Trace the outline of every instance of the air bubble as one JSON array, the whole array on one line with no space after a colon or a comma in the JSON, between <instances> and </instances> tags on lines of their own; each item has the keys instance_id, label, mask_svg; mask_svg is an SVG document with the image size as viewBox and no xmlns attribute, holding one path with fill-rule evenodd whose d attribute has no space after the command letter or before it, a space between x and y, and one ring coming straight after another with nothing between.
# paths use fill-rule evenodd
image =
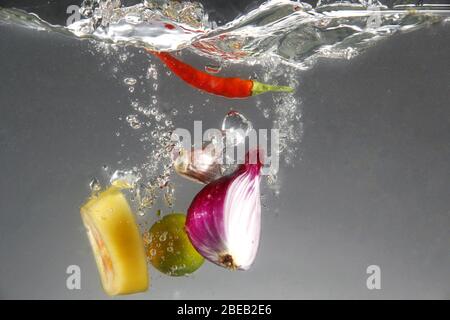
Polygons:
<instances>
[{"instance_id":1,"label":"air bubble","mask_svg":"<svg viewBox=\"0 0 450 320\"><path fill-rule=\"evenodd\" d=\"M164 199L166 203L169 207L173 207L175 200L175 189L173 185L171 184L167 184L166 191L164 194Z\"/></svg>"},{"instance_id":2,"label":"air bubble","mask_svg":"<svg viewBox=\"0 0 450 320\"><path fill-rule=\"evenodd\" d=\"M131 86L135 85L137 81L136 79L131 77L128 77L124 79L124 83L127 85Z\"/></svg>"},{"instance_id":3,"label":"air bubble","mask_svg":"<svg viewBox=\"0 0 450 320\"><path fill-rule=\"evenodd\" d=\"M126 121L127 121L131 128L136 129L137 129L141 128L142 124L141 123L138 119L138 116L134 114L131 114L126 117Z\"/></svg>"},{"instance_id":4,"label":"air bubble","mask_svg":"<svg viewBox=\"0 0 450 320\"><path fill-rule=\"evenodd\" d=\"M162 233L160 237L159 236L159 241L163 242L166 241L168 232L167 231L163 233Z\"/></svg>"},{"instance_id":5,"label":"air bubble","mask_svg":"<svg viewBox=\"0 0 450 320\"><path fill-rule=\"evenodd\" d=\"M119 59L123 62L125 62L128 58L127 54L121 54L119 57Z\"/></svg>"},{"instance_id":6,"label":"air bubble","mask_svg":"<svg viewBox=\"0 0 450 320\"><path fill-rule=\"evenodd\" d=\"M89 183L89 187L92 193L93 192L97 192L101 190L101 186L100 183L96 177L93 177Z\"/></svg>"},{"instance_id":7,"label":"air bubble","mask_svg":"<svg viewBox=\"0 0 450 320\"><path fill-rule=\"evenodd\" d=\"M231 110L233 111L228 112L224 119L222 123L222 131L226 134L226 138L227 146L235 146L240 144L244 142L246 137L250 132L253 128L252 123L245 117L237 111Z\"/></svg>"},{"instance_id":8,"label":"air bubble","mask_svg":"<svg viewBox=\"0 0 450 320\"><path fill-rule=\"evenodd\" d=\"M113 174L110 179L110 183L118 187L130 188L135 186L137 182L141 179L141 175L135 170L116 170Z\"/></svg>"},{"instance_id":9,"label":"air bubble","mask_svg":"<svg viewBox=\"0 0 450 320\"><path fill-rule=\"evenodd\" d=\"M205 66L205 71L212 74L216 74L221 71L222 67L221 65L212 65L210 64Z\"/></svg>"}]
</instances>

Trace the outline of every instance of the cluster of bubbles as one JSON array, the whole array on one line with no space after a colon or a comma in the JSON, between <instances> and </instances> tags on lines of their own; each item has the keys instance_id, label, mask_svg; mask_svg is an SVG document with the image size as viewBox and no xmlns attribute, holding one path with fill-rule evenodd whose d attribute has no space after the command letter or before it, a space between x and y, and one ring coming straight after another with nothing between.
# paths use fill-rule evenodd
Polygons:
<instances>
[{"instance_id":1,"label":"cluster of bubbles","mask_svg":"<svg viewBox=\"0 0 450 320\"><path fill-rule=\"evenodd\" d=\"M141 174L146 177L145 181L138 184L134 187L135 199L138 204L138 212L142 215L153 206L158 197L162 192L165 203L169 207L173 207L175 200L175 189L170 182L170 178L172 171L171 159L170 158L171 151L174 146L171 137L172 132L174 128L172 116L177 113L174 108L170 114L161 109L157 92L157 88L158 73L155 65L150 65L147 71L146 79L153 81L151 88L152 92L148 103L143 103L138 100L134 100L129 104L135 113L129 114L126 118L128 125L135 130L140 130L139 141L145 145L146 155L146 161L140 165Z\"/></svg>"},{"instance_id":2,"label":"cluster of bubbles","mask_svg":"<svg viewBox=\"0 0 450 320\"><path fill-rule=\"evenodd\" d=\"M161 100L158 90L158 79L159 71L157 65L152 62L144 69L141 75L135 76L130 74L127 67L135 53L119 45L97 41L90 41L90 53L96 56L101 55L104 60L100 66L110 66L113 77L119 80L129 93L129 105L128 114L119 117L119 120L124 120L130 129L136 132L136 136L146 155L145 160L131 169L120 168L116 170L112 169L105 165L104 170L109 177L109 181L104 182L123 188L128 192L130 200L140 216L144 216L160 197L169 208L173 207L175 200L175 188L170 182L172 168L170 156L173 145L171 134L174 128L173 119L178 113L176 107L169 111L164 110L161 106ZM89 185L94 196L102 187L98 178L92 178ZM115 132L117 137L122 135L124 128ZM117 164L118 167L124 167L121 159ZM171 72L166 72L169 76Z\"/></svg>"},{"instance_id":3,"label":"cluster of bubbles","mask_svg":"<svg viewBox=\"0 0 450 320\"><path fill-rule=\"evenodd\" d=\"M293 166L300 154L299 146L302 140L303 134L303 122L302 101L299 95L284 94L286 95L273 95L273 104L270 108L266 107L258 106L262 112L264 117L272 120L272 127L279 130L280 137L279 152L282 157L283 162L288 166ZM275 67L280 65L280 61L275 56L270 59L267 59L262 62L264 72L263 77L264 81L269 82L273 79L280 79L298 92L299 83L297 70L293 67L288 65L283 65L283 68Z\"/></svg>"}]
</instances>

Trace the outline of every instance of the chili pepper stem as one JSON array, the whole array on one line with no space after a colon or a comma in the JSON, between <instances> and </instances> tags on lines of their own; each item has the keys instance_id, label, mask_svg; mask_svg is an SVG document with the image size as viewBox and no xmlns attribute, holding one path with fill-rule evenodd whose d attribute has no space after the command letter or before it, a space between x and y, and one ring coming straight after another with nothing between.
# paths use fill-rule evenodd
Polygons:
<instances>
[{"instance_id":1,"label":"chili pepper stem","mask_svg":"<svg viewBox=\"0 0 450 320\"><path fill-rule=\"evenodd\" d=\"M252 96L260 94L271 91L274 92L292 92L295 90L294 89L288 86L280 86L272 85L261 83L257 81L253 81L252 94Z\"/></svg>"}]
</instances>

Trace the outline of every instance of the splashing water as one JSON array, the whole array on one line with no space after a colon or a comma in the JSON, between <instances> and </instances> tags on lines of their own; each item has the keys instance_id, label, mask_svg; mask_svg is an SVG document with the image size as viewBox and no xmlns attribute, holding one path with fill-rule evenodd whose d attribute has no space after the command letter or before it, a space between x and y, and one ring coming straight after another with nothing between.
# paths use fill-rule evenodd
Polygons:
<instances>
[{"instance_id":1,"label":"splashing water","mask_svg":"<svg viewBox=\"0 0 450 320\"><path fill-rule=\"evenodd\" d=\"M395 33L414 30L426 25L450 22L450 5L440 4L413 5L407 0L389 1L394 5L387 6L376 0L351 0L347 1L319 0L315 7L305 3L283 0L269 1L221 26L210 20L200 2L147 0L132 6L121 6L120 0L86 0L80 10L84 18L66 27L51 25L35 15L16 9L0 8L0 24L10 24L38 30L46 30L93 40L92 53L117 57L118 66L110 70L114 74L118 73L122 64L127 64L134 54L125 50L126 46L144 47L160 51L172 51L186 49L211 60L205 66L206 72L219 73L229 64L260 65L263 72L257 76L268 83L273 83L275 79L281 79L294 89L298 87L298 71L310 68L322 57L348 59L354 57L378 41ZM139 139L148 155L145 163L135 170L116 171L110 181L124 181L132 186L141 213L152 205L160 193L171 208L175 200L173 185L169 182L172 170L171 153L174 146L170 138L177 118L194 112L193 104L183 112L175 108L163 109L162 105L171 104L158 93L158 66L150 63L141 78L127 74L121 80L131 95L136 89L137 84L143 79L153 82L149 92L143 91L150 101L131 100L129 105L133 113L124 118L132 129L141 132ZM298 145L303 133L301 100L297 95L273 95L273 106L258 107L264 117L271 120L273 128L280 130L280 151L286 164L293 164L299 153ZM239 113L239 117L228 116L224 124L227 130L240 128L251 123ZM91 189L98 185L91 181Z\"/></svg>"},{"instance_id":2,"label":"splashing water","mask_svg":"<svg viewBox=\"0 0 450 320\"><path fill-rule=\"evenodd\" d=\"M10 23L40 30L51 30L80 37L101 40L105 42L147 47L160 51L171 51L186 48L214 59L226 59L226 63L257 63L262 56L277 56L297 67L304 68L312 65L317 57L342 58L352 58L375 41L399 31L409 31L428 24L449 21L450 13L450 4L429 4L414 6L407 0L396 0L393 7L388 7L375 0L354 0L344 1L323 0L318 2L315 8L306 3L284 0L272 0L220 27L213 21L208 21L208 16L200 3L190 2L147 0L129 7L120 6L120 0L90 0L84 2L81 12L86 17L66 27L50 25L35 15L14 9L0 9L0 23Z\"/></svg>"}]
</instances>

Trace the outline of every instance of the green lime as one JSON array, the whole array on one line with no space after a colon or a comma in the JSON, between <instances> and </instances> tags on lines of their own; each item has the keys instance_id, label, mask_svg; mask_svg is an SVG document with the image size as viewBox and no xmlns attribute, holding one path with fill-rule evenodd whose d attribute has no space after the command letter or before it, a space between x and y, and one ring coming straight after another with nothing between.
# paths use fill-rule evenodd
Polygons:
<instances>
[{"instance_id":1,"label":"green lime","mask_svg":"<svg viewBox=\"0 0 450 320\"><path fill-rule=\"evenodd\" d=\"M184 214L174 213L165 216L151 227L146 236L146 249L147 255L151 263L155 268L164 273L171 276L181 276L193 273L203 264L204 259L196 250L192 245L185 231L185 222L186 218Z\"/></svg>"}]
</instances>

